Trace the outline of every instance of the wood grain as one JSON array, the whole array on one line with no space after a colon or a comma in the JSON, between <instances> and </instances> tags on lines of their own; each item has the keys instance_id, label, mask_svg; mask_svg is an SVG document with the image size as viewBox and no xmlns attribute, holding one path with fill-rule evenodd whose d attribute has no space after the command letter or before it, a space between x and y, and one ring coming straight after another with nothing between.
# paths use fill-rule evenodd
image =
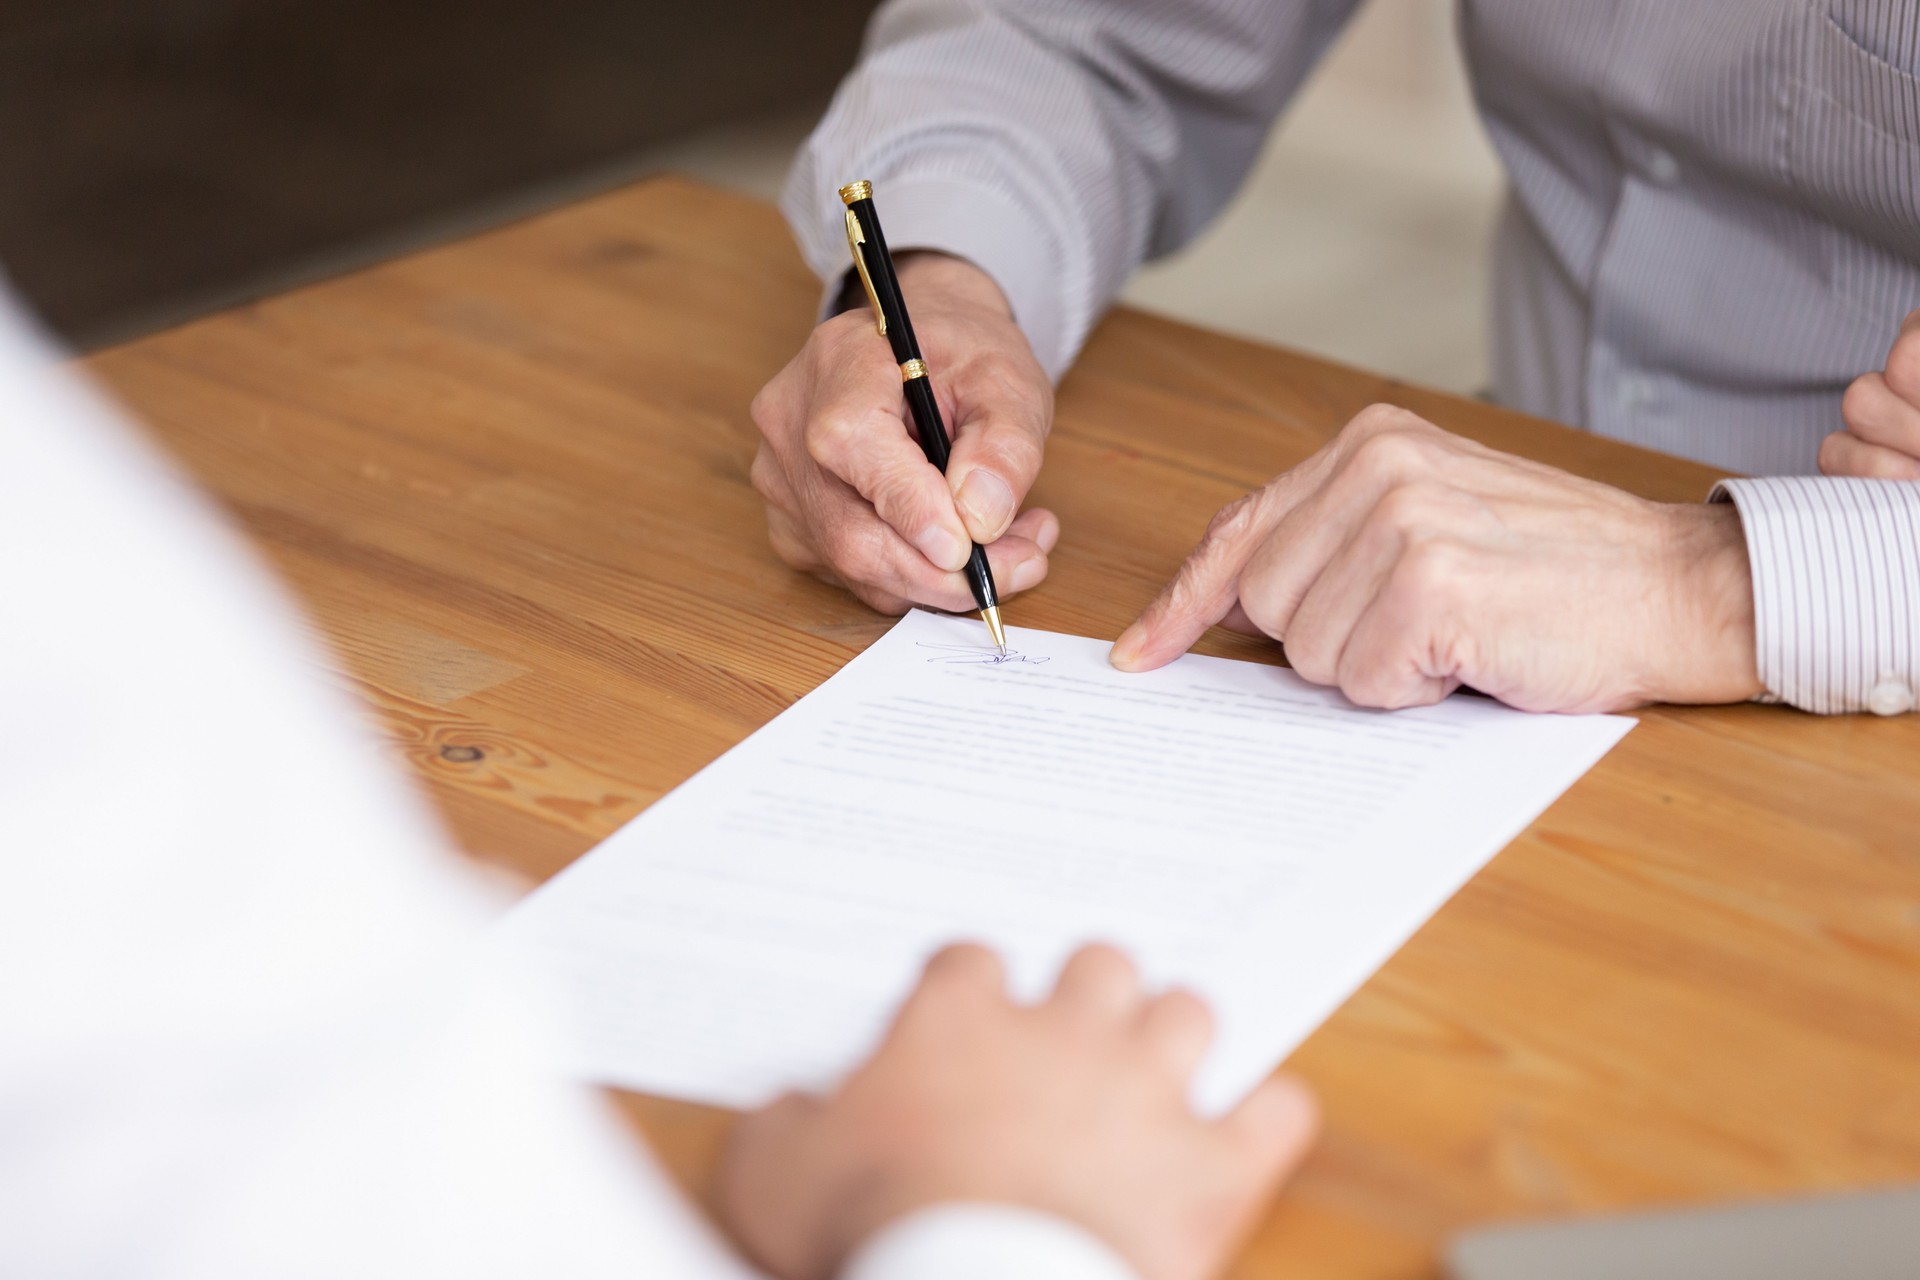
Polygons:
<instances>
[{"instance_id":1,"label":"wood grain","mask_svg":"<svg viewBox=\"0 0 1920 1280\"><path fill-rule=\"evenodd\" d=\"M660 180L112 349L87 362L225 503L302 596L373 714L473 854L538 879L556 870L829 675L881 628L857 603L776 563L745 473L754 440L746 404L807 335L817 291L772 209L677 180ZM1503 1218L1920 1178L1920 719L1818 718L1773 707L1650 710L1638 730L1490 865L1292 1058L1325 1102L1327 1138L1234 1269L1244 1277L1413 1277L1433 1274L1436 1244L1461 1224ZM1302 458L1368 402L1393 399L1471 436L1666 500L1699 500L1713 472L1479 405L1122 309L1105 320L1060 393L1048 468L1037 493L1065 527L1049 582L1009 607L1020 624L1112 637L1169 574L1217 506ZM728 1117L668 1100L622 1100L694 1190L705 1187ZM1263 646L1216 633L1204 651L1271 660Z\"/></svg>"}]
</instances>

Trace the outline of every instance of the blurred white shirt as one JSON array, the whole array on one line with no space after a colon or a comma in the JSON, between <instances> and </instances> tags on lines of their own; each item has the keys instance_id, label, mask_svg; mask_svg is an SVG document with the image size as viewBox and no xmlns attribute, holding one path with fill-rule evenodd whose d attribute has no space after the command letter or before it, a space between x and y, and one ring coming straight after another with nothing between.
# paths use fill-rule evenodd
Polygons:
<instances>
[{"instance_id":1,"label":"blurred white shirt","mask_svg":"<svg viewBox=\"0 0 1920 1280\"><path fill-rule=\"evenodd\" d=\"M385 767L274 586L206 507L86 390L65 375L0 294L0 1114L0 1276L265 1280L272 1277L744 1277L753 1274L688 1207L593 1092L557 1082L541 1056L542 1032L509 975L491 972L482 930L497 908L454 858L423 806ZM1103 1280L1128 1274L1105 1246L1057 1219L1001 1207L951 1206L916 1215L870 1241L846 1273L861 1280L922 1280L964 1274Z\"/></svg>"}]
</instances>

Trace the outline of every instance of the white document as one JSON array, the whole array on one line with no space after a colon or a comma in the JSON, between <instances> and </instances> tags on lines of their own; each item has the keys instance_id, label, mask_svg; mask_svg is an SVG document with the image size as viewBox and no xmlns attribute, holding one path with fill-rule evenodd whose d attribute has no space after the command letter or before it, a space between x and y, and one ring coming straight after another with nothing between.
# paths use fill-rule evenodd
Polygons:
<instances>
[{"instance_id":1,"label":"white document","mask_svg":"<svg viewBox=\"0 0 1920 1280\"><path fill-rule=\"evenodd\" d=\"M1196 1084L1196 1106L1221 1111L1261 1080L1461 885L1632 728L1623 716L1533 716L1465 695L1428 709L1366 712L1278 667L1190 655L1149 675L1114 671L1104 641L1010 627L1011 658L997 658L977 620L915 612L816 690L537 891L502 925L508 941L548 975L574 1036L573 1066L594 1081L729 1106L754 1106L786 1088L826 1086L870 1049L929 954L950 940L980 940L1004 954L1017 995L1039 997L1077 944L1103 939L1132 954L1152 983L1186 985L1212 1004L1220 1032Z\"/></svg>"}]
</instances>

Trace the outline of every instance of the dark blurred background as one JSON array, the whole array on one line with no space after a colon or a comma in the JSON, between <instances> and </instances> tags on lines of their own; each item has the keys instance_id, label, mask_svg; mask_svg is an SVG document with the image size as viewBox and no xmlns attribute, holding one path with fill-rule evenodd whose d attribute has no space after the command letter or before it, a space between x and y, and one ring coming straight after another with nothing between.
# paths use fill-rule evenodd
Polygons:
<instances>
[{"instance_id":1,"label":"dark blurred background","mask_svg":"<svg viewBox=\"0 0 1920 1280\"><path fill-rule=\"evenodd\" d=\"M227 0L0 0L0 267L67 341L88 349L671 169L761 200L776 196L791 158L854 56L873 0ZM1484 298L1487 250L1505 183L1477 123L1453 38L1453 0L1370 0L1310 81L1221 222L1192 249L1135 277L1124 299L1180 318L1465 393L1485 386ZM1385 295L1419 297L1420 307L1380 308Z\"/></svg>"},{"instance_id":2,"label":"dark blurred background","mask_svg":"<svg viewBox=\"0 0 1920 1280\"><path fill-rule=\"evenodd\" d=\"M138 0L0 0L0 261L31 305L71 343L95 347L216 306L616 182L649 147L721 123L821 105L854 58L872 0L693 0Z\"/></svg>"}]
</instances>

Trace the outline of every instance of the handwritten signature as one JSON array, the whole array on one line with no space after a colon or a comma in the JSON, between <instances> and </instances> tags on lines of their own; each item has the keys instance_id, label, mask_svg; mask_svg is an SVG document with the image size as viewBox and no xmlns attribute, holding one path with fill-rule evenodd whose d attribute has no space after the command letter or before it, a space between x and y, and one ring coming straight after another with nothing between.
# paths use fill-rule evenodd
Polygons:
<instances>
[{"instance_id":1,"label":"handwritten signature","mask_svg":"<svg viewBox=\"0 0 1920 1280\"><path fill-rule=\"evenodd\" d=\"M938 644L926 642L916 642L920 648L940 651L940 655L928 658L928 663L998 666L1013 664L1039 665L1050 661L1049 656L1030 656L1011 650L1003 653L992 647Z\"/></svg>"}]
</instances>

